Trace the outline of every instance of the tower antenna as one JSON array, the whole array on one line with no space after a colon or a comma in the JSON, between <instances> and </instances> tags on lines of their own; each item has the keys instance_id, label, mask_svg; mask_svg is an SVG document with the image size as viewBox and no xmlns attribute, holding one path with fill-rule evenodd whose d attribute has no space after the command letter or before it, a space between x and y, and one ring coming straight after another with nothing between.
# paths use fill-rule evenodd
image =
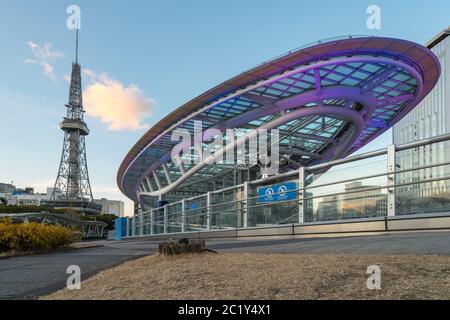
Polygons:
<instances>
[{"instance_id":1,"label":"tower antenna","mask_svg":"<svg viewBox=\"0 0 450 320\"><path fill-rule=\"evenodd\" d=\"M78 65L78 35L79 29L77 25L76 34L76 61L75 61Z\"/></svg>"}]
</instances>

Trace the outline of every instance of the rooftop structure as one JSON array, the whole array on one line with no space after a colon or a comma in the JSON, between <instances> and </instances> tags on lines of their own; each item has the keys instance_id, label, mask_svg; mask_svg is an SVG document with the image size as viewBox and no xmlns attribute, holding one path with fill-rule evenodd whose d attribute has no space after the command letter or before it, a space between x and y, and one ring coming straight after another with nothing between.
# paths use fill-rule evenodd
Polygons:
<instances>
[{"instance_id":1,"label":"rooftop structure","mask_svg":"<svg viewBox=\"0 0 450 320\"><path fill-rule=\"evenodd\" d=\"M225 186L224 178L236 166L210 162L221 157L230 148L236 148L245 141L238 133L246 134L252 129L279 129L280 173L348 156L374 139L391 127L419 103L432 90L440 75L440 65L434 54L424 46L405 40L367 36L353 36L322 41L297 49L245 72L200 95L172 112L146 132L126 156L118 171L117 182L122 192L136 203L147 197L162 197L172 192L211 191L217 183L221 188ZM196 122L201 124L200 130L217 129L222 132L231 129L235 132L234 137L228 132L221 138L229 143L218 149L208 158L201 158L193 149L189 159L172 160L171 152L180 141L173 141L172 135L176 130L183 129L193 133L196 129ZM247 180L254 179L248 167ZM244 156L248 159L253 155L249 152Z\"/></svg>"}]
</instances>

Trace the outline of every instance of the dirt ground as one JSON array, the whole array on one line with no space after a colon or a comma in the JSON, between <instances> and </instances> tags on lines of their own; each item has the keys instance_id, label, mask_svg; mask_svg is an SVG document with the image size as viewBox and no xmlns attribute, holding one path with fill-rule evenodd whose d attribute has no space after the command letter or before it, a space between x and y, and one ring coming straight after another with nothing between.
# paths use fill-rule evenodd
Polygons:
<instances>
[{"instance_id":1,"label":"dirt ground","mask_svg":"<svg viewBox=\"0 0 450 320\"><path fill-rule=\"evenodd\" d=\"M417 256L405 255L280 254L240 253L226 253L222 254L190 254L173 257L159 256L148 256L104 271L82 282L81 290L71 290L65 289L42 298L45 299L273 299L450 299L450 257L426 255ZM381 270L381 290L368 290L366 283L369 276L366 272L369 265L378 265Z\"/></svg>"}]
</instances>

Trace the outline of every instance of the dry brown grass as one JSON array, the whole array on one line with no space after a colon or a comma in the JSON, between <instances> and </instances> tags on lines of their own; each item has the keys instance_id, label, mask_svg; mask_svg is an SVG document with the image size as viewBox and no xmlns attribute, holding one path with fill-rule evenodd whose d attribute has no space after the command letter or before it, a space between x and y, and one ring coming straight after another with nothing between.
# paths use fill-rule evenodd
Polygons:
<instances>
[{"instance_id":1,"label":"dry brown grass","mask_svg":"<svg viewBox=\"0 0 450 320\"><path fill-rule=\"evenodd\" d=\"M45 297L43 299L450 299L450 256L372 255L290 254L228 253L223 254L194 254L170 257L164 256L151 256L128 262L114 268L102 272L82 282L82 289L70 291L65 289ZM368 265L379 264L382 274L381 290L368 290L366 286L367 276L366 272Z\"/></svg>"}]
</instances>

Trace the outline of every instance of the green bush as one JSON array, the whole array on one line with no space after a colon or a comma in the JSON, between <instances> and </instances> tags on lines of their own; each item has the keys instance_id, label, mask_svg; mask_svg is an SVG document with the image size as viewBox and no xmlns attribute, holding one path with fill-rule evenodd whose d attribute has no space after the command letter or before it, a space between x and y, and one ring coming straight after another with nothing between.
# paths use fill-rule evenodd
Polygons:
<instances>
[{"instance_id":1,"label":"green bush","mask_svg":"<svg viewBox=\"0 0 450 320\"><path fill-rule=\"evenodd\" d=\"M64 214L66 210L64 209L50 209L45 207L28 205L29 206L25 206L9 205L10 206L2 205L0 203L0 213L23 213L38 212L47 211L53 213L57 213Z\"/></svg>"},{"instance_id":2,"label":"green bush","mask_svg":"<svg viewBox=\"0 0 450 320\"><path fill-rule=\"evenodd\" d=\"M66 228L50 225L46 225L38 223L18 224L14 224L7 220L2 220L0 223L0 252L21 251L30 251L34 252L54 250L58 248L67 246L74 241L74 232Z\"/></svg>"}]
</instances>

